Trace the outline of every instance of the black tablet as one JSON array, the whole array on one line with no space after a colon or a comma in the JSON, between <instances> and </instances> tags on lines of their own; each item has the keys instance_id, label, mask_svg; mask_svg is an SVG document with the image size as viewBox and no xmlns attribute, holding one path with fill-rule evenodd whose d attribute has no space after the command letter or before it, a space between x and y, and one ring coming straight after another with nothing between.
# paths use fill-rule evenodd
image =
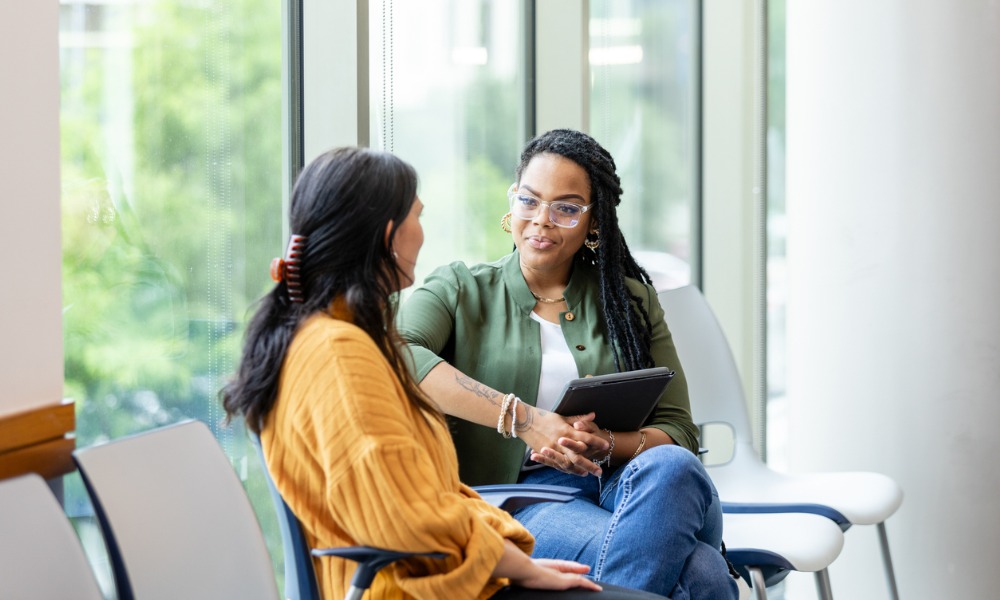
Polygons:
<instances>
[{"instance_id":1,"label":"black tablet","mask_svg":"<svg viewBox=\"0 0 1000 600\"><path fill-rule=\"evenodd\" d=\"M649 416L675 372L664 366L646 369L575 379L568 382L554 411L563 416L580 415L596 412L595 421L600 427L614 431L634 431L639 429Z\"/></svg>"}]
</instances>

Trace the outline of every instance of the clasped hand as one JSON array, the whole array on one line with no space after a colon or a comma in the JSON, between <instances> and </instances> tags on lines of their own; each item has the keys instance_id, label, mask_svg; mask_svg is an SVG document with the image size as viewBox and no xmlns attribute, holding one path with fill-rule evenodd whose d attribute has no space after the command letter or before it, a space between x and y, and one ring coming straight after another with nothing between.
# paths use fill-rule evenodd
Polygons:
<instances>
[{"instance_id":1,"label":"clasped hand","mask_svg":"<svg viewBox=\"0 0 1000 600\"><path fill-rule=\"evenodd\" d=\"M596 416L593 412L583 415L565 417L551 412L539 410L533 421L531 432L526 432L520 436L532 449L530 456L532 460L570 474L582 476L590 475L601 476L602 468L593 462L606 456L610 442L599 435L600 429L594 421Z\"/></svg>"}]
</instances>

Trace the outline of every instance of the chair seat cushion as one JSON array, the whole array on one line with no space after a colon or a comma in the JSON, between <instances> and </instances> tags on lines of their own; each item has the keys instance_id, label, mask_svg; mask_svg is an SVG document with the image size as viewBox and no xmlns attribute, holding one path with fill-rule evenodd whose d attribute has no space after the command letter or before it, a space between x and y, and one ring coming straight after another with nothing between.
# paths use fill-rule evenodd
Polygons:
<instances>
[{"instance_id":1,"label":"chair seat cushion","mask_svg":"<svg viewBox=\"0 0 1000 600\"><path fill-rule=\"evenodd\" d=\"M797 513L771 514L728 514L724 515L724 538L727 548L727 557L737 566L762 566L775 565L801 572L814 572L826 568L838 557L843 546L843 533L833 521L816 515Z\"/></svg>"},{"instance_id":2,"label":"chair seat cushion","mask_svg":"<svg viewBox=\"0 0 1000 600\"><path fill-rule=\"evenodd\" d=\"M850 472L791 474L780 473L757 461L741 460L738 464L730 463L724 466L709 468L709 472L719 492L719 496L724 502L744 503L816 504L829 506L846 517L853 524L869 525L883 522L897 510L902 503L903 493L899 485L890 477L874 472Z\"/></svg>"}]
</instances>

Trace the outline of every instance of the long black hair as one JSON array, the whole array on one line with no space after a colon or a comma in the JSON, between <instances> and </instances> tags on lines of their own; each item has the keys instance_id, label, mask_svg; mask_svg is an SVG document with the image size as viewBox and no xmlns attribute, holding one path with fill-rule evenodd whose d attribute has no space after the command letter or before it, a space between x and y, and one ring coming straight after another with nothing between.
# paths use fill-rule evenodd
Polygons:
<instances>
[{"instance_id":1,"label":"long black hair","mask_svg":"<svg viewBox=\"0 0 1000 600\"><path fill-rule=\"evenodd\" d=\"M393 325L395 306L392 296L400 287L400 277L392 244L398 227L406 218L416 198L417 174L409 164L389 153L364 148L346 147L329 151L312 161L300 174L292 194L289 217L291 234L307 237L298 260L301 302L291 301L287 280L280 282L262 298L248 326L239 368L234 378L219 393L228 418L241 414L251 430L257 433L276 400L282 364L296 330L304 320L315 313L329 310L334 299L343 298L354 322L372 338L401 381L410 401L426 413L441 419L440 411L420 392L401 355L399 338ZM393 225L386 245L385 232L391 219Z\"/></svg>"},{"instance_id":2,"label":"long black hair","mask_svg":"<svg viewBox=\"0 0 1000 600\"><path fill-rule=\"evenodd\" d=\"M642 299L632 294L625 283L626 276L651 285L651 279L645 270L637 264L628 247L619 226L616 210L621 201L622 189L615 162L611 154L589 135L575 130L555 129L538 136L530 141L522 151L515 175L517 184L531 159L540 154L555 154L571 160L587 172L591 186L591 203L595 205L592 219L597 221L599 247L595 250L582 246L576 258L596 266L599 274L599 293L603 316L613 351L616 367L621 372L654 366L651 352L652 324Z\"/></svg>"}]
</instances>

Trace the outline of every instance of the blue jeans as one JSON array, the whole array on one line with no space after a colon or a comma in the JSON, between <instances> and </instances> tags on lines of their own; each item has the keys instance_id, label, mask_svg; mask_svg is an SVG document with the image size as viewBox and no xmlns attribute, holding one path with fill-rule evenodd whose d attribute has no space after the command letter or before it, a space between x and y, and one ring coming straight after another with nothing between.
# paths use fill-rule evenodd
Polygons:
<instances>
[{"instance_id":1,"label":"blue jeans","mask_svg":"<svg viewBox=\"0 0 1000 600\"><path fill-rule=\"evenodd\" d=\"M565 485L582 490L570 503L543 503L522 508L512 514L537 538L533 557L569 559L590 565L592 576L598 581L670 596L674 600L713 600L738 598L738 589L719 550L722 538L722 513L716 490L702 464L691 452L678 446L664 445L649 449L630 462L612 471L606 468L603 478L570 475L548 467L523 473L520 481L524 483Z\"/></svg>"}]
</instances>

